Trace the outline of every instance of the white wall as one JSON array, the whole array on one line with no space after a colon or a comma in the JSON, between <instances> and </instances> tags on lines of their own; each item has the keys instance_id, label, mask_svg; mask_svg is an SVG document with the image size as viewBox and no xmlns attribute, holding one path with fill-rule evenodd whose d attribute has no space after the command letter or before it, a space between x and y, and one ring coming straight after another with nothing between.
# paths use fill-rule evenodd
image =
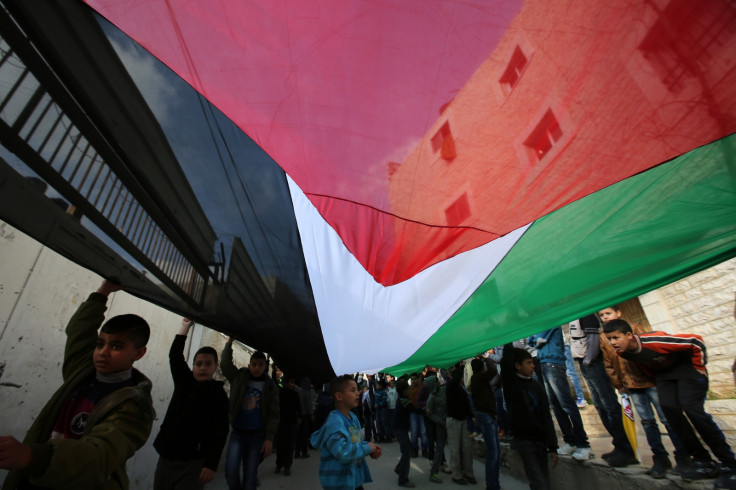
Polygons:
<instances>
[{"instance_id":1,"label":"white wall","mask_svg":"<svg viewBox=\"0 0 736 490\"><path fill-rule=\"evenodd\" d=\"M61 383L61 367L65 339L64 328L79 304L100 285L102 278L63 258L12 227L0 221L0 365L4 364L4 371L0 379L0 435L11 435L20 440L49 397ZM152 445L169 402L173 387L168 365L168 353L170 345L181 324L181 317L123 292L113 294L108 302L107 316L133 312L145 318L151 326L151 337L147 354L134 365L152 380L154 404L157 414L151 436L145 445L127 464L132 489L152 489L152 478L158 457ZM198 339L220 351L224 343L224 337L218 333L201 327L190 334L190 338ZM236 359L237 364L247 363L248 356L238 353ZM4 481L7 472L0 470L0 482ZM191 348L192 355L199 345Z\"/></svg>"}]
</instances>

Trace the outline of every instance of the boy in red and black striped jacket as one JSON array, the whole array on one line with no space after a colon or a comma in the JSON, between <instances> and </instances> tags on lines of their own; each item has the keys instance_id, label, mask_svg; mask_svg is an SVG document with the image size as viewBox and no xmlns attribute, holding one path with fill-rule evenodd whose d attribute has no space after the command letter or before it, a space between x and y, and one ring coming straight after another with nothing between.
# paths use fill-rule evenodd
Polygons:
<instances>
[{"instance_id":1,"label":"boy in red and black striped jacket","mask_svg":"<svg viewBox=\"0 0 736 490\"><path fill-rule=\"evenodd\" d=\"M604 332L617 354L628 361L634 362L655 380L660 405L671 427L683 442L692 460L692 465L682 469L682 478L687 481L715 477L719 472L708 451L698 439L695 430L721 462L721 475L714 488L736 488L736 460L723 434L710 415L703 409L708 388L707 359L706 347L701 336L692 334L669 334L662 332L651 332L639 335L634 335L629 324L625 320L615 319L604 325Z\"/></svg>"}]
</instances>

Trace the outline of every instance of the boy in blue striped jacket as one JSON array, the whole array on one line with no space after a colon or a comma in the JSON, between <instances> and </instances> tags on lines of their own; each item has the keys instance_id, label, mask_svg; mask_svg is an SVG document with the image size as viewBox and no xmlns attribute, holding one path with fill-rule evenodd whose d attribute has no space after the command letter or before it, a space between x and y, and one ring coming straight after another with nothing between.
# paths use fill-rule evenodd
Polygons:
<instances>
[{"instance_id":1,"label":"boy in blue striped jacket","mask_svg":"<svg viewBox=\"0 0 736 490\"><path fill-rule=\"evenodd\" d=\"M331 412L320 429L312 434L310 441L312 446L320 450L321 456L319 470L320 483L327 490L352 490L362 488L363 484L372 481L369 469L364 459L368 455L375 459L381 456L381 447L375 444L366 442L362 439L360 422L350 410L360 405L361 395L353 378L349 375L343 375L333 380L329 386L336 409Z\"/></svg>"}]
</instances>

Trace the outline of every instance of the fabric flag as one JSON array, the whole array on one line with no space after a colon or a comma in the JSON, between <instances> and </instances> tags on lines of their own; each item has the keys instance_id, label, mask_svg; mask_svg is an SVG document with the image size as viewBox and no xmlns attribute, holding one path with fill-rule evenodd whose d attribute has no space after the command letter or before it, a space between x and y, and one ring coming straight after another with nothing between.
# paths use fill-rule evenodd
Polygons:
<instances>
[{"instance_id":1,"label":"fabric flag","mask_svg":"<svg viewBox=\"0 0 736 490\"><path fill-rule=\"evenodd\" d=\"M587 2L478 2L412 1L393 3L325 1L295 6L292 2L196 2L88 0L88 4L142 45L222 111L285 171L321 331L335 373L389 369L396 373L420 370L427 364L445 366L498 345L558 325L609 304L635 296L736 255L734 132L736 128L736 10L730 2L673 0L664 6Z\"/></svg>"},{"instance_id":2,"label":"fabric flag","mask_svg":"<svg viewBox=\"0 0 736 490\"><path fill-rule=\"evenodd\" d=\"M622 410L622 416L624 429L627 437L634 451L634 453L637 459L641 460L638 449L636 433L636 429L634 411L628 395L624 393L620 395L620 399Z\"/></svg>"}]
</instances>

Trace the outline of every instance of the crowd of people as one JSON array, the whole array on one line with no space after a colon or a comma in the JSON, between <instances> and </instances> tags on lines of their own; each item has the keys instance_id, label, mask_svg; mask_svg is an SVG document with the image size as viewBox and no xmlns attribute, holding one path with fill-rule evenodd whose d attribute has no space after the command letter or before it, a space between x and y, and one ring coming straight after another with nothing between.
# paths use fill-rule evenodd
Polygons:
<instances>
[{"instance_id":1,"label":"crowd of people","mask_svg":"<svg viewBox=\"0 0 736 490\"><path fill-rule=\"evenodd\" d=\"M253 352L247 366L237 367L233 361L233 338L228 338L220 357L214 347L200 347L190 368L183 355L187 336L194 322L185 318L168 354L175 389L153 445L159 454L153 485L155 490L201 489L214 479L225 445L225 477L230 490L257 488L259 466L276 450L274 472L289 476L294 458L308 458L310 449L320 451L319 479L325 489L356 489L373 480L365 457L381 458L382 444L397 443L401 454L394 468L398 487L413 487L410 459L426 457L430 482L443 483L443 477L459 485L478 484L473 468L473 437L485 444L485 488L499 490L501 442L507 440L519 456L532 489L550 489L550 472L562 456L583 462L594 457L580 412L587 404L575 364L579 367L594 406L611 439L611 450L601 456L612 468L641 463L625 429L619 396L632 400L654 458L648 475L659 480L671 473L687 481L715 478L714 488L736 488L736 459L721 430L704 408L708 385L706 346L699 335L647 332L623 319L620 308L614 305L571 322L490 350L448 368L427 367L421 372L395 377L387 373L341 375L316 391L307 377L299 380L274 368L269 376L267 355ZM107 297L122 287L106 280L80 307L68 323L62 384L37 417L22 443L9 436L0 437L0 468L9 470L2 489L69 488L129 488L125 462L148 440L155 416L151 396L151 381L132 365L145 355L150 329L144 318L132 314L115 316L103 324ZM657 416L674 446L674 466L662 441ZM230 388L227 395L224 382L214 379L218 365ZM563 437L559 446L553 415Z\"/></svg>"}]
</instances>

